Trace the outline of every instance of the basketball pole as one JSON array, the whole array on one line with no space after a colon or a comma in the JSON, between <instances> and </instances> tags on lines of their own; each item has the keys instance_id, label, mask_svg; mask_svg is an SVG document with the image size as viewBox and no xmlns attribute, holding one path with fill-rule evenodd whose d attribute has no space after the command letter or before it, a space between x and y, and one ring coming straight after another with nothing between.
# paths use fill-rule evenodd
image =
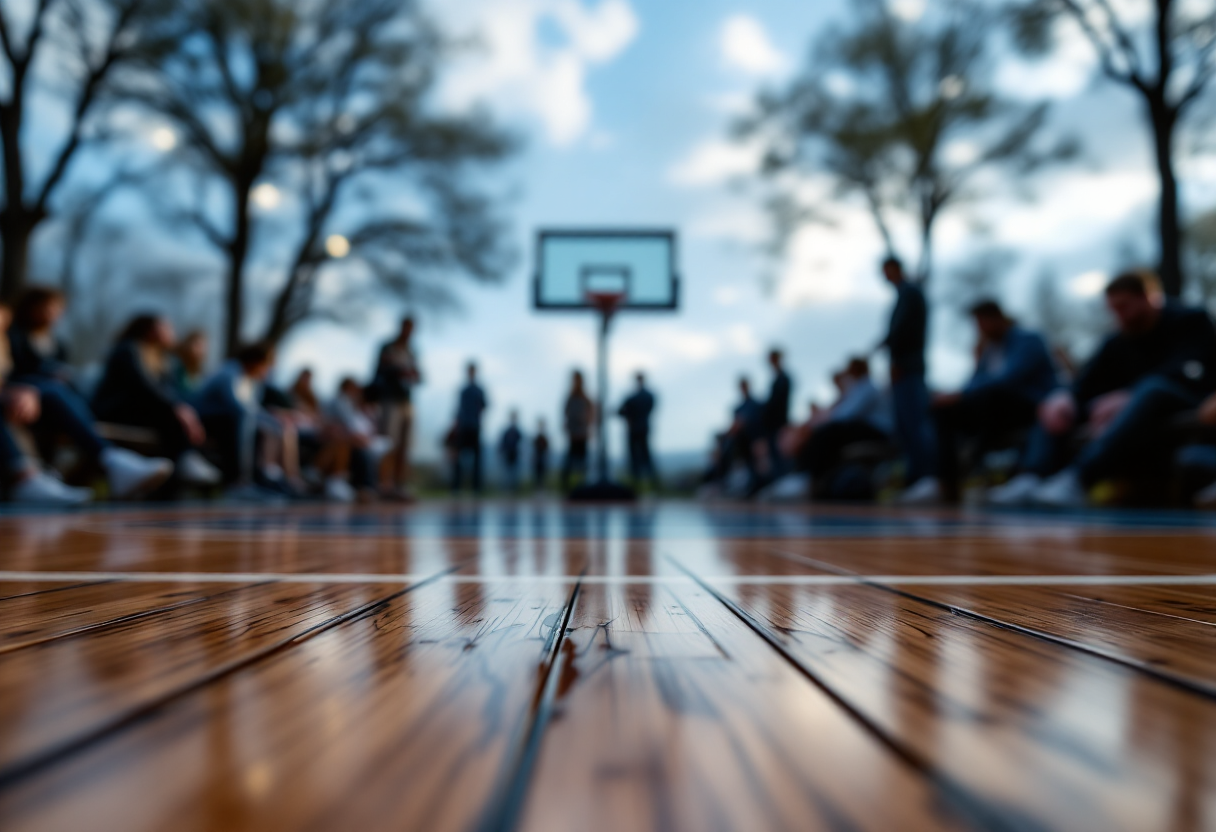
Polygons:
<instances>
[{"instance_id":1,"label":"basketball pole","mask_svg":"<svg viewBox=\"0 0 1216 832\"><path fill-rule=\"evenodd\" d=\"M598 345L598 381L599 405L597 409L597 454L598 482L609 483L608 437L606 431L605 411L609 400L608 381L608 336L614 309L606 304L602 311L601 324Z\"/></svg>"}]
</instances>

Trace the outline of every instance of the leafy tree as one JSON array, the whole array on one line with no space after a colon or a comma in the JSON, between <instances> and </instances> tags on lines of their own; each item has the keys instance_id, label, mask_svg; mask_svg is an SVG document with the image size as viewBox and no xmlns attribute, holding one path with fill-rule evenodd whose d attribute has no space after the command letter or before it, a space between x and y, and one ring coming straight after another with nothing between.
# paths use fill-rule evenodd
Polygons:
<instances>
[{"instance_id":1,"label":"leafy tree","mask_svg":"<svg viewBox=\"0 0 1216 832\"><path fill-rule=\"evenodd\" d=\"M1104 76L1139 95L1151 130L1156 168L1160 181L1159 231L1162 281L1168 294L1178 297L1183 291L1182 236L1175 158L1179 128L1216 76L1216 5L1182 0L1138 0L1133 5L1113 3L1109 0L1018 0L1014 6L1019 43L1031 54L1044 54L1059 38L1065 21L1080 28L1096 53ZM1133 7L1146 14L1136 15Z\"/></svg>"},{"instance_id":2,"label":"leafy tree","mask_svg":"<svg viewBox=\"0 0 1216 832\"><path fill-rule=\"evenodd\" d=\"M482 115L444 115L433 104L438 73L452 48L410 0L185 0L180 4L183 23L193 35L181 39L179 48L124 91L127 96L178 125L181 154L199 181L160 195L161 200L176 201L166 215L192 224L226 260L226 348L234 350L246 325L247 278L253 266L278 277L263 335L276 341L303 320L335 310L318 300L318 282L329 271L343 275L343 297L354 291L356 271L399 296L424 300L446 297L454 273L489 281L502 275L510 260L495 200L469 185L474 170L507 157L513 142ZM277 219L255 216L257 196L285 199ZM217 185L223 198L208 199Z\"/></svg>"},{"instance_id":3,"label":"leafy tree","mask_svg":"<svg viewBox=\"0 0 1216 832\"><path fill-rule=\"evenodd\" d=\"M1046 143L1043 138L1047 106L1024 106L1003 99L991 88L991 42L998 15L981 4L959 0L942 3L915 22L898 17L880 0L857 0L852 26L827 32L816 45L804 70L784 88L761 92L754 112L735 126L739 141L759 143L764 152L762 178L775 194L768 197L779 238L786 238L804 221L823 217L826 212L798 197L805 175L818 173L830 175L838 196L861 195L889 252L898 254L894 222L900 216L914 216L920 239L919 277L926 280L932 270L933 231L944 212L979 195L979 178L998 169L1021 178L1076 151L1071 142Z\"/></svg>"},{"instance_id":4,"label":"leafy tree","mask_svg":"<svg viewBox=\"0 0 1216 832\"><path fill-rule=\"evenodd\" d=\"M31 241L37 229L53 213L55 195L63 185L70 166L89 142L105 135L99 123L112 81L137 62L151 60L168 48L171 31L165 24L172 0L31 0L24 15L9 3L0 3L0 150L3 156L3 204L0 208L0 242L4 248L0 264L0 297L13 298L27 282ZM28 134L30 115L45 101L40 90L53 89L65 95L68 112L66 134L56 148L31 148ZM46 169L40 181L35 181L34 169Z\"/></svg>"}]
</instances>

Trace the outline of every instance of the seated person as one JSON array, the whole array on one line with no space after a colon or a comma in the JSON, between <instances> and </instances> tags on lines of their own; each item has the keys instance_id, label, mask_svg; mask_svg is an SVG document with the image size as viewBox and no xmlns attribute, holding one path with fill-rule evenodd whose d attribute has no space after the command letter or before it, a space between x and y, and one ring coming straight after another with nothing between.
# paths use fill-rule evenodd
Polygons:
<instances>
[{"instance_id":1,"label":"seated person","mask_svg":"<svg viewBox=\"0 0 1216 832\"><path fill-rule=\"evenodd\" d=\"M997 504L1033 503L1061 507L1086 505L1089 488L1100 480L1125 475L1167 462L1170 450L1164 425L1177 413L1196 408L1216 387L1216 330L1207 312L1165 300L1153 275L1130 272L1114 279L1106 289L1106 302L1119 328L1080 372L1071 388L1055 391L1040 405L1038 424L1032 432L1022 473L989 496ZM1070 466L1052 476L1065 444L1083 428L1087 428L1090 440Z\"/></svg>"},{"instance_id":2,"label":"seated person","mask_svg":"<svg viewBox=\"0 0 1216 832\"><path fill-rule=\"evenodd\" d=\"M157 434L160 450L166 457L176 460L178 477L187 484L208 486L217 484L221 477L220 472L202 457L199 449L207 437L197 413L178 396L172 381L171 350L175 340L172 326L168 320L156 314L143 314L134 318L121 333L106 362L105 368L93 396L92 409L99 420L116 424L148 428Z\"/></svg>"},{"instance_id":3,"label":"seated person","mask_svg":"<svg viewBox=\"0 0 1216 832\"><path fill-rule=\"evenodd\" d=\"M40 403L37 391L31 387L13 386L5 387L3 382L11 366L6 334L12 314L7 306L0 304L0 477L10 499L15 503L58 505L78 505L92 500L91 489L69 487L56 478L45 473L37 460L30 459L21 447L14 433L14 428L31 425L40 417Z\"/></svg>"},{"instance_id":4,"label":"seated person","mask_svg":"<svg viewBox=\"0 0 1216 832\"><path fill-rule=\"evenodd\" d=\"M57 443L66 436L86 462L99 464L107 478L111 496L121 499L135 498L154 491L173 474L174 466L169 459L147 459L124 449L114 447L97 433L93 414L78 393L68 383L71 373L65 362L66 353L53 335L53 330L63 311L63 297L53 289L31 289L17 305L22 314L23 327L8 327L8 315L4 315L5 343L12 346L11 369L5 389L10 400L21 399L22 422L31 429L39 443L39 450L43 460L52 459Z\"/></svg>"},{"instance_id":5,"label":"seated person","mask_svg":"<svg viewBox=\"0 0 1216 832\"><path fill-rule=\"evenodd\" d=\"M194 330L181 339L173 349L174 359L171 363L171 378L173 387L179 399L187 400L196 393L206 377L206 367L209 351L209 338L204 330Z\"/></svg>"},{"instance_id":6,"label":"seated person","mask_svg":"<svg viewBox=\"0 0 1216 832\"><path fill-rule=\"evenodd\" d=\"M937 432L939 497L955 503L960 497L960 460L962 439L973 439L980 453L1002 434L1031 427L1035 424L1039 404L1058 386L1057 375L1050 349L1041 335L1019 327L994 300L986 300L973 306L971 313L978 331L977 363L973 376L961 392L935 395L932 400L933 412Z\"/></svg>"},{"instance_id":7,"label":"seated person","mask_svg":"<svg viewBox=\"0 0 1216 832\"><path fill-rule=\"evenodd\" d=\"M234 360L227 361L218 372L205 382L195 395L192 403L202 421L207 434L218 447L220 466L226 482L250 486L254 484L259 431L274 431L275 424L261 406L261 388L272 369L274 360L274 347L267 343L257 343L240 348Z\"/></svg>"},{"instance_id":8,"label":"seated person","mask_svg":"<svg viewBox=\"0 0 1216 832\"><path fill-rule=\"evenodd\" d=\"M340 382L339 391L330 408L330 416L342 439L350 449L350 485L367 498L374 497L376 487L380 480L381 465L393 447L393 441L385 436L378 435L375 423L369 414L361 387L355 379L347 377Z\"/></svg>"},{"instance_id":9,"label":"seated person","mask_svg":"<svg viewBox=\"0 0 1216 832\"><path fill-rule=\"evenodd\" d=\"M795 451L798 468L810 474L813 488L822 483L822 479L839 465L843 453L849 446L864 442L890 441L894 432L889 400L872 381L868 361L864 358L852 358L843 373L838 376L838 385L841 391L840 399L814 425L814 418L806 441Z\"/></svg>"},{"instance_id":10,"label":"seated person","mask_svg":"<svg viewBox=\"0 0 1216 832\"><path fill-rule=\"evenodd\" d=\"M731 427L728 432L728 450L725 455L727 475L735 460L742 462L748 473L747 492L753 492L761 482L757 457L757 444L764 436L764 406L752 396L749 378L744 377L739 380L739 389L742 399L735 409Z\"/></svg>"}]
</instances>

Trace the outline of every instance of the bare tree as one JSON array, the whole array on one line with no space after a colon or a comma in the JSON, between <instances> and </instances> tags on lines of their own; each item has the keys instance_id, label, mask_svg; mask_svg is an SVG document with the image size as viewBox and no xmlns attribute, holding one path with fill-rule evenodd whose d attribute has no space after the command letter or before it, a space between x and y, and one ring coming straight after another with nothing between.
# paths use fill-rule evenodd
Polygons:
<instances>
[{"instance_id":1,"label":"bare tree","mask_svg":"<svg viewBox=\"0 0 1216 832\"><path fill-rule=\"evenodd\" d=\"M1061 22L1068 21L1080 28L1095 51L1105 77L1134 91L1141 98L1151 131L1156 169L1160 182L1159 232L1161 276L1166 293L1178 297L1183 291L1182 247L1182 223L1179 213L1178 182L1175 167L1176 144L1180 125L1204 94L1216 75L1216 5L1180 0L1139 0L1145 14L1141 24L1108 0L1019 0L1014 7L1019 42L1031 55L1047 53L1059 36Z\"/></svg>"},{"instance_id":2,"label":"bare tree","mask_svg":"<svg viewBox=\"0 0 1216 832\"><path fill-rule=\"evenodd\" d=\"M52 203L74 160L97 132L93 123L105 99L108 83L125 68L164 51L170 30L164 25L173 4L167 0L32 0L22 32L9 4L0 4L0 68L5 78L0 86L0 151L3 155L4 201L0 213L0 241L3 247L0 278L0 297L12 298L27 281L31 238L54 209ZM69 118L66 135L58 148L30 150L24 135L38 98L37 88L57 88L66 94ZM35 161L47 171L39 183L30 180Z\"/></svg>"},{"instance_id":3,"label":"bare tree","mask_svg":"<svg viewBox=\"0 0 1216 832\"><path fill-rule=\"evenodd\" d=\"M944 2L915 23L897 17L882 0L857 0L853 27L828 32L812 52L812 61L786 88L760 94L755 112L735 126L738 140L760 143L764 150L763 177L778 194L771 198L778 234L789 234L803 219L820 217L826 212L800 203L796 194L802 177L809 172L829 173L837 185L837 195L861 195L889 252L897 253L893 219L899 212L914 215L920 234L919 278L927 279L933 268L933 231L943 212L976 196L976 178L1000 168L1022 178L1047 164L1074 154L1075 146L1069 141L1043 142L1047 106L1026 107L1002 99L990 88L991 41L996 15L981 4L959 0Z\"/></svg>"},{"instance_id":4,"label":"bare tree","mask_svg":"<svg viewBox=\"0 0 1216 832\"><path fill-rule=\"evenodd\" d=\"M331 310L317 304L318 282L327 271L352 279L360 271L399 295L423 296L447 287L451 276L462 273L485 280L501 277L508 264L504 227L496 215L496 202L469 185L472 169L505 158L513 143L482 115L443 115L434 106L436 79L451 48L410 0L185 0L181 6L196 35L125 94L179 125L183 155L205 181L172 214L193 224L226 258L226 348L234 350L246 325L247 277L258 256L278 244L275 263L265 269L281 275L263 334L276 340L305 319ZM290 236L273 233L289 222L260 222L253 209L258 188L295 197ZM203 198L208 182L221 185L224 205L218 210ZM383 206L384 201L410 202L410 209Z\"/></svg>"}]
</instances>

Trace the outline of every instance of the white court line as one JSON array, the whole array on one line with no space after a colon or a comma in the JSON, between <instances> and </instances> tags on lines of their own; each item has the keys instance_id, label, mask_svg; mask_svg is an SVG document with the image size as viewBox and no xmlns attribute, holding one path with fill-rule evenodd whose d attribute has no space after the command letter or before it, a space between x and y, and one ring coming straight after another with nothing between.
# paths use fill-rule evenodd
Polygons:
<instances>
[{"instance_id":1,"label":"white court line","mask_svg":"<svg viewBox=\"0 0 1216 832\"><path fill-rule=\"evenodd\" d=\"M406 585L427 580L460 584L510 583L572 583L580 577L571 575L449 575L436 578L435 574L293 573L188 573L162 572L34 572L0 571L0 582L56 583L61 582L200 583L363 584ZM995 575L717 575L700 577L707 583L741 585L784 586L830 586L878 583L889 585L990 586L1216 586L1216 574L1200 575ZM590 575L581 577L582 583L595 585L688 583L694 580L686 575Z\"/></svg>"}]
</instances>

